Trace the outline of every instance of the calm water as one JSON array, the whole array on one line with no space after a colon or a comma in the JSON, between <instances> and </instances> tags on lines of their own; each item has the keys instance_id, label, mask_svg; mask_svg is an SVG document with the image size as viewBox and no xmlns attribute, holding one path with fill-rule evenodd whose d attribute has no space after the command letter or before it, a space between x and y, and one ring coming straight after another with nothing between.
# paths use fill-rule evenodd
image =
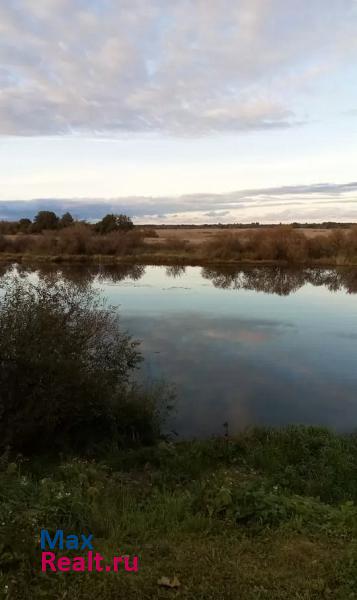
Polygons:
<instances>
[{"instance_id":1,"label":"calm water","mask_svg":"<svg viewBox=\"0 0 357 600\"><path fill-rule=\"evenodd\" d=\"M145 360L141 375L146 380L165 379L176 387L176 409L169 426L181 436L204 436L223 433L223 423L227 422L230 433L252 425L283 425L289 423L322 424L338 430L350 430L357 427L357 269L340 270L259 268L244 270L229 270L170 267L139 267L94 269L83 267L62 270L61 276L99 287L112 304L118 305L123 325L141 342ZM40 277L51 273L42 271Z\"/></svg>"}]
</instances>

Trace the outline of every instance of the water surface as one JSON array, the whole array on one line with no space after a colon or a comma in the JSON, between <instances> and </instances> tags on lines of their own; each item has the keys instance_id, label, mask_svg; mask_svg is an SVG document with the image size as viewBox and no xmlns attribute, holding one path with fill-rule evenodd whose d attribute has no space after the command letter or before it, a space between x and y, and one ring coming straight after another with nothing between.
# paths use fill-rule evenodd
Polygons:
<instances>
[{"instance_id":1,"label":"water surface","mask_svg":"<svg viewBox=\"0 0 357 600\"><path fill-rule=\"evenodd\" d=\"M118 305L123 325L137 338L141 340L145 362L140 376L147 381L164 378L176 387L176 410L168 425L182 437L199 437L222 433L227 422L230 434L251 425L284 425L290 423L325 425L340 431L357 429L357 269L338 270L310 269L290 270L276 267L233 270L227 269L129 266L125 268L101 268L85 267L61 269L57 275L99 287L103 295L113 304ZM40 276L49 276L54 270L41 268Z\"/></svg>"}]
</instances>

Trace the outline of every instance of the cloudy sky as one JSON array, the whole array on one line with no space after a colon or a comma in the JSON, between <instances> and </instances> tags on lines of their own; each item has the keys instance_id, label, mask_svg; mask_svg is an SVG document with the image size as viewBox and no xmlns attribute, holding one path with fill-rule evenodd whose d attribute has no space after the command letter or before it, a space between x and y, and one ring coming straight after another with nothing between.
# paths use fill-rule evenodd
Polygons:
<instances>
[{"instance_id":1,"label":"cloudy sky","mask_svg":"<svg viewBox=\"0 0 357 600\"><path fill-rule=\"evenodd\" d=\"M71 208L77 216L95 219L109 210L124 210L140 222L201 222L321 220L357 220L357 0L8 0L0 3L0 219L32 214L40 207Z\"/></svg>"}]
</instances>

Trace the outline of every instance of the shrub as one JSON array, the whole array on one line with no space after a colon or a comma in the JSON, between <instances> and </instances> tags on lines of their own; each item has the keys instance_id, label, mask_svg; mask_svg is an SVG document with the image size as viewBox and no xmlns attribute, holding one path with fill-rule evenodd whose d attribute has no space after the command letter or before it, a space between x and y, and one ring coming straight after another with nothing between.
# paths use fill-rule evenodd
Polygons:
<instances>
[{"instance_id":1,"label":"shrub","mask_svg":"<svg viewBox=\"0 0 357 600\"><path fill-rule=\"evenodd\" d=\"M11 241L11 252L19 253L21 254L27 252L32 249L33 245L33 236L29 235L21 234L14 237Z\"/></svg>"},{"instance_id":2,"label":"shrub","mask_svg":"<svg viewBox=\"0 0 357 600\"><path fill-rule=\"evenodd\" d=\"M329 237L330 236L318 235L307 240L308 253L309 257L313 259L317 259L330 258L333 254L333 247L330 242Z\"/></svg>"},{"instance_id":3,"label":"shrub","mask_svg":"<svg viewBox=\"0 0 357 600\"><path fill-rule=\"evenodd\" d=\"M357 439L356 435L348 436L337 436L325 428L296 426L290 426L282 430L274 429L256 429L251 431L250 436L243 440L249 462L253 467L263 471L271 476L276 484L295 493L317 497L326 502L339 501L357 500L357 482L354 474L357 468Z\"/></svg>"},{"instance_id":4,"label":"shrub","mask_svg":"<svg viewBox=\"0 0 357 600\"><path fill-rule=\"evenodd\" d=\"M28 453L35 452L44 448L86 450L106 440L111 445L117 438L119 428L122 435L120 407L128 411L130 373L138 364L141 358L136 343L126 333L122 332L115 309L106 307L98 298L95 292L85 286L79 287L67 282L43 281L35 284L12 277L5 282L4 293L0 301L0 449L10 446L13 450ZM135 422L131 419L130 436ZM145 417L150 420L151 414Z\"/></svg>"},{"instance_id":5,"label":"shrub","mask_svg":"<svg viewBox=\"0 0 357 600\"><path fill-rule=\"evenodd\" d=\"M232 233L228 233L224 232L217 235L211 240L204 245L203 252L206 255L211 258L223 259L236 258L240 256L242 252L242 242L239 235Z\"/></svg>"},{"instance_id":6,"label":"shrub","mask_svg":"<svg viewBox=\"0 0 357 600\"><path fill-rule=\"evenodd\" d=\"M267 229L249 232L247 238L247 246L253 254L253 257L262 260L280 260L292 262L303 262L307 257L306 238L302 233L289 226L280 226L273 229Z\"/></svg>"},{"instance_id":7,"label":"shrub","mask_svg":"<svg viewBox=\"0 0 357 600\"><path fill-rule=\"evenodd\" d=\"M92 233L89 227L82 223L78 223L71 226L66 226L61 232L58 239L59 240L58 245L59 251L64 254L88 254L90 253Z\"/></svg>"},{"instance_id":8,"label":"shrub","mask_svg":"<svg viewBox=\"0 0 357 600\"><path fill-rule=\"evenodd\" d=\"M1 233L0 235L0 252L5 252L7 249L7 242L5 236L4 237Z\"/></svg>"},{"instance_id":9,"label":"shrub","mask_svg":"<svg viewBox=\"0 0 357 600\"><path fill-rule=\"evenodd\" d=\"M143 247L144 244L144 240L141 232L137 231L127 232L114 232L105 235L95 235L90 239L87 253L107 255L124 255L133 254Z\"/></svg>"},{"instance_id":10,"label":"shrub","mask_svg":"<svg viewBox=\"0 0 357 600\"><path fill-rule=\"evenodd\" d=\"M26 244L24 244L24 251L28 251L34 254L49 255L56 254L58 251L58 242L56 234L52 231L49 230L37 235L28 236L20 236L24 239L26 237L27 239ZM16 238L20 241L20 249L21 245L20 238Z\"/></svg>"},{"instance_id":11,"label":"shrub","mask_svg":"<svg viewBox=\"0 0 357 600\"><path fill-rule=\"evenodd\" d=\"M353 226L348 233L346 241L347 251L348 256L351 257L356 257L357 255L357 226Z\"/></svg>"},{"instance_id":12,"label":"shrub","mask_svg":"<svg viewBox=\"0 0 357 600\"><path fill-rule=\"evenodd\" d=\"M30 219L26 218L23 218L19 220L18 224L18 228L19 232L26 233L28 233L30 230L32 225L32 221Z\"/></svg>"},{"instance_id":13,"label":"shrub","mask_svg":"<svg viewBox=\"0 0 357 600\"><path fill-rule=\"evenodd\" d=\"M113 214L107 214L103 219L96 224L96 230L101 234L105 234L120 230L125 231L129 231L135 227L132 221L128 216L121 214L117 215Z\"/></svg>"}]
</instances>

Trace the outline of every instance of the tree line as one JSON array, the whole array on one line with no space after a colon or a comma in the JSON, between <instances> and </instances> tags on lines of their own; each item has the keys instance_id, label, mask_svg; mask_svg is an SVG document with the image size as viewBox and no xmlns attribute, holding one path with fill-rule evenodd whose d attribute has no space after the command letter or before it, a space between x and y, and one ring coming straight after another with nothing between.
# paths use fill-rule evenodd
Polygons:
<instances>
[{"instance_id":1,"label":"tree line","mask_svg":"<svg viewBox=\"0 0 357 600\"><path fill-rule=\"evenodd\" d=\"M77 223L81 223L99 234L106 234L118 231L128 231L134 229L134 224L129 216L122 214L106 214L98 223L91 224L83 220L80 221L75 219L70 212L66 212L61 217L52 211L42 210L37 213L33 220L26 218L22 218L17 221L0 221L0 234L7 235L14 235L18 233L29 234L38 234L44 231L53 231L65 229Z\"/></svg>"}]
</instances>

